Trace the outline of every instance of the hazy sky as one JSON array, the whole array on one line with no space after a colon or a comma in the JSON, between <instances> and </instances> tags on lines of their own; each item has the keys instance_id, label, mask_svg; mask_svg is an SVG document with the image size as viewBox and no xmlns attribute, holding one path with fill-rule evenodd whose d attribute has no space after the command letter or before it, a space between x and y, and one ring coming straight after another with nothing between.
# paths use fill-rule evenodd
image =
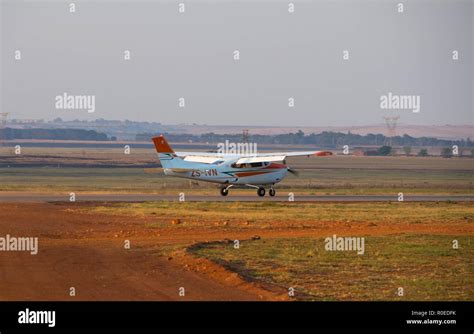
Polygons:
<instances>
[{"instance_id":1,"label":"hazy sky","mask_svg":"<svg viewBox=\"0 0 474 334\"><path fill-rule=\"evenodd\" d=\"M400 122L412 124L473 124L473 4L472 0L348 1L294 1L294 13L288 13L288 1L185 1L186 13L178 13L179 1L75 1L76 13L70 13L69 1L37 1L3 0L1 17L2 31L2 111L10 113L10 118L123 119L169 123L198 123L203 124L291 126L356 125L381 123L383 115L400 115ZM389 92L398 95L420 96L420 113L403 110L381 110L379 98ZM95 113L84 110L60 110L55 108L55 97L65 92L72 95L95 95ZM398 2L405 2L404 13L397 13ZM124 50L131 50L131 60L124 60ZM179 97L185 98L185 108L178 108ZM453 50L459 50L459 59L453 62ZM240 60L234 61L234 50L240 51ZM287 107L290 96L295 99L293 108ZM21 51L21 60L15 60L15 50ZM349 60L343 60L343 50L349 51Z\"/></svg>"}]
</instances>

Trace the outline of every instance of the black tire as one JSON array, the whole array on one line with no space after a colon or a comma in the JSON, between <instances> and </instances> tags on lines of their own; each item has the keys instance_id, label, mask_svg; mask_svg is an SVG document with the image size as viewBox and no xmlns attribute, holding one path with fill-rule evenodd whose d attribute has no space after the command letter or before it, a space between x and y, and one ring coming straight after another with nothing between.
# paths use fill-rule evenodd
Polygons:
<instances>
[{"instance_id":1,"label":"black tire","mask_svg":"<svg viewBox=\"0 0 474 334\"><path fill-rule=\"evenodd\" d=\"M263 197L265 196L265 189L263 187L259 187L261 188L258 188L257 192L258 196Z\"/></svg>"},{"instance_id":2,"label":"black tire","mask_svg":"<svg viewBox=\"0 0 474 334\"><path fill-rule=\"evenodd\" d=\"M221 195L223 196L227 196L229 192L228 189L227 189L223 187L222 187L220 191Z\"/></svg>"},{"instance_id":3,"label":"black tire","mask_svg":"<svg viewBox=\"0 0 474 334\"><path fill-rule=\"evenodd\" d=\"M273 197L275 196L276 192L274 188L270 188L269 193L270 196Z\"/></svg>"}]
</instances>

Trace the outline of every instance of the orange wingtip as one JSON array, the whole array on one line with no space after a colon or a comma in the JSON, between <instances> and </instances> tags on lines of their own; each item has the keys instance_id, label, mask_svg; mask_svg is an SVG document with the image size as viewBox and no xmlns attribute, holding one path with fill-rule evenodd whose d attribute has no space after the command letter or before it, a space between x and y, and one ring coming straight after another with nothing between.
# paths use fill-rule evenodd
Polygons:
<instances>
[{"instance_id":1,"label":"orange wingtip","mask_svg":"<svg viewBox=\"0 0 474 334\"><path fill-rule=\"evenodd\" d=\"M161 135L157 137L153 137L152 140L158 153L174 153L174 152L166 140L163 135Z\"/></svg>"},{"instance_id":2,"label":"orange wingtip","mask_svg":"<svg viewBox=\"0 0 474 334\"><path fill-rule=\"evenodd\" d=\"M329 151L320 151L314 154L316 156L329 156L333 155L333 153Z\"/></svg>"}]
</instances>

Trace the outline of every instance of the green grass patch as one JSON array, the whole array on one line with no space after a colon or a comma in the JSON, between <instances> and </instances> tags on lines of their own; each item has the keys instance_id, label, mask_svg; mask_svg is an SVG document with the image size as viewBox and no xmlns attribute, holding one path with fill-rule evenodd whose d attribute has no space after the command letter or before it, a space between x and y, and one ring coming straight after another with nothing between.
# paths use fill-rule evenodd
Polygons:
<instances>
[{"instance_id":1,"label":"green grass patch","mask_svg":"<svg viewBox=\"0 0 474 334\"><path fill-rule=\"evenodd\" d=\"M372 236L365 238L365 253L361 255L349 251L331 252L325 250L324 238L266 239L241 242L239 249L234 249L233 244L215 243L193 247L189 250L195 255L209 259L241 275L246 279L276 285L286 290L290 287L296 288L296 298L306 300L474 300L474 247L472 237L456 237L460 245L459 249L452 249L453 236L425 235L397 235L395 236ZM397 296L399 286L404 289L404 296Z\"/></svg>"}]
</instances>

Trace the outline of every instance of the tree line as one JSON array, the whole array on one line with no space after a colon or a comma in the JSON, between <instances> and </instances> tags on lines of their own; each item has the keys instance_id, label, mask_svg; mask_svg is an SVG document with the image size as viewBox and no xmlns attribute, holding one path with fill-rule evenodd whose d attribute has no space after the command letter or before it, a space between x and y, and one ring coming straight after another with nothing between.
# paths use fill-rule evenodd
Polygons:
<instances>
[{"instance_id":1,"label":"tree line","mask_svg":"<svg viewBox=\"0 0 474 334\"><path fill-rule=\"evenodd\" d=\"M406 135L389 138L381 134L373 134L361 135L357 134L326 131L318 134L312 133L307 135L301 130L295 133L268 135L253 134L248 138L249 142L261 144L274 144L303 145L330 148L336 148L344 145L357 146L371 146L378 147L382 146L415 147L450 147L454 144L460 147L474 147L474 145L470 138L458 140L448 140L431 137L419 137L417 138ZM115 137L94 130L76 129L45 129L39 128L23 129L5 128L0 130L0 139L6 140L21 139L66 140L111 141L116 141ZM169 142L189 142L218 144L226 141L238 143L243 141L242 134L216 134L211 132L199 135L191 134L164 133ZM149 141L158 134L154 133L138 133L135 138L136 141Z\"/></svg>"},{"instance_id":2,"label":"tree line","mask_svg":"<svg viewBox=\"0 0 474 334\"><path fill-rule=\"evenodd\" d=\"M0 129L0 139L6 140L21 139L57 140L69 140L106 141L110 140L107 135L93 130L75 129L43 129L39 128L25 129L3 128L5 129Z\"/></svg>"},{"instance_id":3,"label":"tree line","mask_svg":"<svg viewBox=\"0 0 474 334\"><path fill-rule=\"evenodd\" d=\"M271 135L265 135L253 134L249 137L249 141L260 144L278 144L309 145L330 148L340 147L344 145L359 146L381 146L385 145L396 146L411 146L420 147L424 146L437 147L457 145L460 147L474 147L473 143L469 138L460 140L447 140L430 137L420 137L416 138L408 135L398 136L390 138L380 134L373 134L361 135L357 134L326 131L318 134L312 133L307 135L301 130L295 133ZM225 142L225 140L232 142L243 142L242 134L222 134L208 133L199 135L187 134L180 134L164 133L169 142L185 142L214 143ZM136 141L148 141L158 134L141 133L136 135Z\"/></svg>"}]
</instances>

